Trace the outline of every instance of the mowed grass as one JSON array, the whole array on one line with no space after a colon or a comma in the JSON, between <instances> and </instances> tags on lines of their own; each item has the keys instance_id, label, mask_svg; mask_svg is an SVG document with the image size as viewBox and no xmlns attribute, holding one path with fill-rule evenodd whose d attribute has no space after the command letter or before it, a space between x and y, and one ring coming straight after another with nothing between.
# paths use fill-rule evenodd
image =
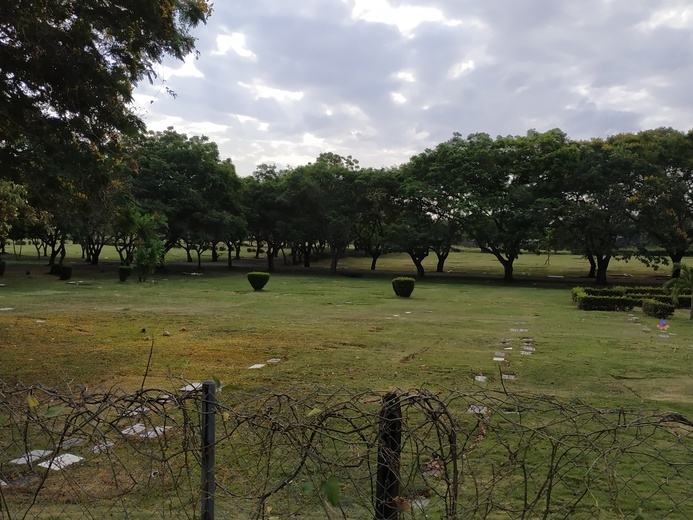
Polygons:
<instances>
[{"instance_id":1,"label":"mowed grass","mask_svg":"<svg viewBox=\"0 0 693 520\"><path fill-rule=\"evenodd\" d=\"M568 287L545 288L528 285L465 284L454 281L419 281L411 299L396 298L388 279L274 274L264 291L253 292L243 273L216 269L198 277L175 274L154 277L152 283L118 282L114 266L79 270L73 280L83 280L86 284L70 285L43 274L11 270L0 280L0 309L0 331L0 378L35 383L136 388L141 385L153 346L146 387L167 387L217 377L229 389L312 387L366 389L415 388L476 390L485 388L556 395L567 398L578 397L598 406L658 407L688 413L693 409L693 382L689 375L693 350L693 324L682 310L670 321L669 338L660 338L657 319L645 317L636 309L640 323L633 323L627 313L582 312L573 307ZM532 355L520 355L522 338L531 338L536 350ZM277 357L283 361L252 371L249 366ZM501 381L500 370L515 373L518 379ZM493 362L495 352L505 352L508 363ZM489 377L486 383L474 382L478 373Z\"/></svg>"}]
</instances>

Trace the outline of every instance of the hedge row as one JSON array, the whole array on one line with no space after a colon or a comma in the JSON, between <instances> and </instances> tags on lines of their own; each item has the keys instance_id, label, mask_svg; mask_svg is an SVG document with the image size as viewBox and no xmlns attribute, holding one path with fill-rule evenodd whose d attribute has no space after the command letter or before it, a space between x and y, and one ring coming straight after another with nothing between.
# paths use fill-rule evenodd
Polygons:
<instances>
[{"instance_id":1,"label":"hedge row","mask_svg":"<svg viewBox=\"0 0 693 520\"><path fill-rule=\"evenodd\" d=\"M662 302L652 299L644 299L642 303L642 310L645 315L661 319L668 319L673 316L675 309L674 305Z\"/></svg>"},{"instance_id":2,"label":"hedge row","mask_svg":"<svg viewBox=\"0 0 693 520\"><path fill-rule=\"evenodd\" d=\"M572 301L577 304L579 309L586 310L607 310L612 311L629 310L636 306L641 308L645 299L651 300L679 308L691 308L691 296L679 296L676 302L662 287L613 287L609 288L575 287L572 291Z\"/></svg>"},{"instance_id":3,"label":"hedge row","mask_svg":"<svg viewBox=\"0 0 693 520\"><path fill-rule=\"evenodd\" d=\"M630 296L596 295L589 294L583 287L576 287L572 289L573 300L577 305L580 310L622 311L627 311L631 310L636 306L641 305L642 299L635 298Z\"/></svg>"}]
</instances>

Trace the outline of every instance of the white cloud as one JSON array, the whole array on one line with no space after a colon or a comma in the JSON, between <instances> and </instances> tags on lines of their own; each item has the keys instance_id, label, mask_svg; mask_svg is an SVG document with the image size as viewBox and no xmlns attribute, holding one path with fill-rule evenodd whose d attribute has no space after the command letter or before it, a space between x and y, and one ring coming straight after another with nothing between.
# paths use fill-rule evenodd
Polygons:
<instances>
[{"instance_id":1,"label":"white cloud","mask_svg":"<svg viewBox=\"0 0 693 520\"><path fill-rule=\"evenodd\" d=\"M474 60L467 60L462 62L454 64L449 71L449 75L453 78L457 78L465 73L469 71L473 71L476 67Z\"/></svg>"},{"instance_id":2,"label":"white cloud","mask_svg":"<svg viewBox=\"0 0 693 520\"><path fill-rule=\"evenodd\" d=\"M395 76L396 78L406 82L415 82L415 77L412 71L399 71Z\"/></svg>"},{"instance_id":3,"label":"white cloud","mask_svg":"<svg viewBox=\"0 0 693 520\"><path fill-rule=\"evenodd\" d=\"M256 55L246 47L246 38L244 34L236 32L229 34L221 34L216 37L216 42L217 48L211 52L212 55L226 55L229 51L233 51L241 57L255 59Z\"/></svg>"},{"instance_id":4,"label":"white cloud","mask_svg":"<svg viewBox=\"0 0 693 520\"><path fill-rule=\"evenodd\" d=\"M404 95L398 92L392 92L391 95L392 99L395 103L400 104L406 103L407 100Z\"/></svg>"},{"instance_id":5,"label":"white cloud","mask_svg":"<svg viewBox=\"0 0 693 520\"><path fill-rule=\"evenodd\" d=\"M189 54L184 60L182 65L176 68L164 65L161 68L159 76L165 79L171 78L176 76L185 77L204 78L204 74L197 69L196 64L196 56L193 54Z\"/></svg>"},{"instance_id":6,"label":"white cloud","mask_svg":"<svg viewBox=\"0 0 693 520\"><path fill-rule=\"evenodd\" d=\"M410 36L413 29L425 22L435 22L451 26L461 25L461 21L447 18L442 11L436 8L412 5L405 5L394 7L386 0L354 0L354 6L351 14L352 18L370 22L374 22L397 26L400 32Z\"/></svg>"},{"instance_id":7,"label":"white cloud","mask_svg":"<svg viewBox=\"0 0 693 520\"><path fill-rule=\"evenodd\" d=\"M284 90L267 86L259 80L255 80L252 84L246 83L239 81L238 84L251 92L255 99L268 98L272 98L278 101L297 101L303 99L304 95L303 91L294 91Z\"/></svg>"},{"instance_id":8,"label":"white cloud","mask_svg":"<svg viewBox=\"0 0 693 520\"><path fill-rule=\"evenodd\" d=\"M693 8L688 5L680 5L663 9L653 12L647 21L638 25L638 28L645 30L651 30L663 27L667 27L677 29L693 29Z\"/></svg>"}]
</instances>

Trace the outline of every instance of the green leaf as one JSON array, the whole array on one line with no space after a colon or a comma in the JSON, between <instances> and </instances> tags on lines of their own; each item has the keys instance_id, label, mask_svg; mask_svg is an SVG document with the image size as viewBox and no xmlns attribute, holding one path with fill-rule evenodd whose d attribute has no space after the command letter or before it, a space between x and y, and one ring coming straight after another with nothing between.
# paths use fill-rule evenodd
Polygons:
<instances>
[{"instance_id":1,"label":"green leaf","mask_svg":"<svg viewBox=\"0 0 693 520\"><path fill-rule=\"evenodd\" d=\"M340 489L339 482L336 477L330 476L320 487L320 488L326 499L329 504L335 507L339 505L340 499Z\"/></svg>"},{"instance_id":2,"label":"green leaf","mask_svg":"<svg viewBox=\"0 0 693 520\"><path fill-rule=\"evenodd\" d=\"M318 408L313 408L311 411L306 414L306 417L312 417L322 412L322 410Z\"/></svg>"},{"instance_id":3,"label":"green leaf","mask_svg":"<svg viewBox=\"0 0 693 520\"><path fill-rule=\"evenodd\" d=\"M312 494L315 490L315 485L311 482L307 482L303 484L301 491L303 495L308 495Z\"/></svg>"},{"instance_id":4,"label":"green leaf","mask_svg":"<svg viewBox=\"0 0 693 520\"><path fill-rule=\"evenodd\" d=\"M49 407L44 414L44 417L50 418L55 417L59 415L65 410L65 406L61 405L50 407Z\"/></svg>"},{"instance_id":5,"label":"green leaf","mask_svg":"<svg viewBox=\"0 0 693 520\"><path fill-rule=\"evenodd\" d=\"M29 407L33 409L34 408L39 405L39 403L37 399L32 395L28 396L28 401Z\"/></svg>"},{"instance_id":6,"label":"green leaf","mask_svg":"<svg viewBox=\"0 0 693 520\"><path fill-rule=\"evenodd\" d=\"M220 392L221 392L222 388L222 384L220 380L217 377L213 376L212 377L213 381L215 385L216 390Z\"/></svg>"}]
</instances>

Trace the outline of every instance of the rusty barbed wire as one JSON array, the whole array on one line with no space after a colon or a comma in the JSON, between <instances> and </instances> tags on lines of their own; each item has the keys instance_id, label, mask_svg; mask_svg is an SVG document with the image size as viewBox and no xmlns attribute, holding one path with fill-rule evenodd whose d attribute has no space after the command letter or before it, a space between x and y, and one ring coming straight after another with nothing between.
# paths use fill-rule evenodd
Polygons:
<instances>
[{"instance_id":1,"label":"rusty barbed wire","mask_svg":"<svg viewBox=\"0 0 693 520\"><path fill-rule=\"evenodd\" d=\"M647 410L599 409L577 400L499 392L465 393L453 390L406 389L395 392L332 390L306 390L218 393L216 411L215 509L221 518L375 518L379 459L390 461L397 476L397 495L388 499L400 518L492 519L501 518L693 518L693 422L680 414ZM184 390L144 389L131 393L116 389L91 391L81 387L49 388L0 383L0 518L100 518L109 514L137 518L198 518L200 499L201 394L195 384ZM396 453L378 459L382 431L397 421ZM401 420L383 416L384 395L394 395Z\"/></svg>"}]
</instances>

